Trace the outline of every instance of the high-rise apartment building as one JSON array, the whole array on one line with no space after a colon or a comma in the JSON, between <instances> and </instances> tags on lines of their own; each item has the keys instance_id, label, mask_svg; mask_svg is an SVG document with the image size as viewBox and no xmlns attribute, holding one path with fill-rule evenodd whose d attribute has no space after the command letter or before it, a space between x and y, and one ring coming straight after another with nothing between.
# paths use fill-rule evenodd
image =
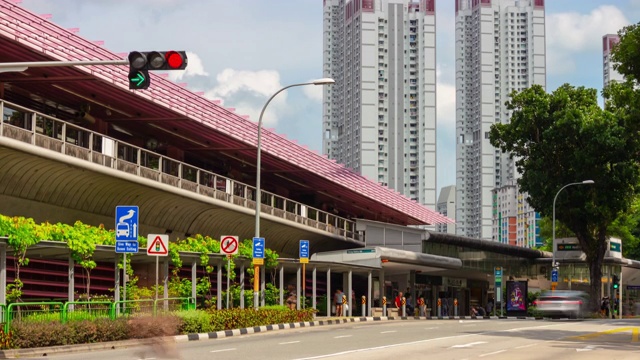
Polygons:
<instances>
[{"instance_id":1,"label":"high-rise apartment building","mask_svg":"<svg viewBox=\"0 0 640 360\"><path fill-rule=\"evenodd\" d=\"M456 191L455 189L455 185L452 185L441 188L436 207L436 211L450 218L455 219L455 212L456 208L455 203L455 196ZM455 234L455 223L448 224L436 224L435 231L444 233Z\"/></svg>"},{"instance_id":2,"label":"high-rise apartment building","mask_svg":"<svg viewBox=\"0 0 640 360\"><path fill-rule=\"evenodd\" d=\"M436 202L436 77L435 0L324 0L324 76L336 79L335 85L324 88L323 111L323 151L327 156L365 176L434 209Z\"/></svg>"},{"instance_id":3,"label":"high-rise apartment building","mask_svg":"<svg viewBox=\"0 0 640 360\"><path fill-rule=\"evenodd\" d=\"M613 64L611 61L611 51L614 46L620 41L619 36L615 34L608 34L603 36L603 87L607 87L611 81L621 82L624 81L623 75L613 69Z\"/></svg>"},{"instance_id":4,"label":"high-rise apartment building","mask_svg":"<svg viewBox=\"0 0 640 360\"><path fill-rule=\"evenodd\" d=\"M510 113L505 106L511 92L522 90L536 83L546 88L545 10L544 0L454 0L456 16L456 133L457 137L456 160L456 234L477 238L492 239L492 190L513 183L519 176L516 172L513 159L491 145L489 139L490 126L496 123L509 123Z\"/></svg>"},{"instance_id":5,"label":"high-rise apartment building","mask_svg":"<svg viewBox=\"0 0 640 360\"><path fill-rule=\"evenodd\" d=\"M514 185L506 185L499 188L495 188L492 192L493 202L493 240L499 242L512 245L530 248L542 245L542 240L540 236L540 214L531 207L526 199L527 195L519 191L518 184Z\"/></svg>"}]
</instances>

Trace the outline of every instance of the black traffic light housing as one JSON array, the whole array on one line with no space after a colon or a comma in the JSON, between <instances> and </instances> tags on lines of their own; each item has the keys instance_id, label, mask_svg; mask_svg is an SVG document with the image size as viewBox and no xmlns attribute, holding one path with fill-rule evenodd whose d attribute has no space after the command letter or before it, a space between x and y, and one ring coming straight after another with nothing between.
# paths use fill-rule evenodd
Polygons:
<instances>
[{"instance_id":1,"label":"black traffic light housing","mask_svg":"<svg viewBox=\"0 0 640 360\"><path fill-rule=\"evenodd\" d=\"M131 51L128 57L130 68L128 79L129 79L129 89L146 89L150 86L149 70L184 70L189 62L185 51L147 51L149 52Z\"/></svg>"},{"instance_id":2,"label":"black traffic light housing","mask_svg":"<svg viewBox=\"0 0 640 360\"><path fill-rule=\"evenodd\" d=\"M619 283L619 279L618 275L613 275L612 278L612 285L614 290L616 290L618 289L620 285Z\"/></svg>"}]
</instances>

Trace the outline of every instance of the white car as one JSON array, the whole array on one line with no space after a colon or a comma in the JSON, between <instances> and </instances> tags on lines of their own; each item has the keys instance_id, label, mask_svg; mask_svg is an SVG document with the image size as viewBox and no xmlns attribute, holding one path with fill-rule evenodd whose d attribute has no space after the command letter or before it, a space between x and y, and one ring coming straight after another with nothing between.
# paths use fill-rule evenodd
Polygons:
<instances>
[{"instance_id":1,"label":"white car","mask_svg":"<svg viewBox=\"0 0 640 360\"><path fill-rule=\"evenodd\" d=\"M579 291L549 291L541 294L534 303L537 309L543 316L552 317L567 317L576 319L583 317L584 314L588 305L588 296L585 292Z\"/></svg>"}]
</instances>

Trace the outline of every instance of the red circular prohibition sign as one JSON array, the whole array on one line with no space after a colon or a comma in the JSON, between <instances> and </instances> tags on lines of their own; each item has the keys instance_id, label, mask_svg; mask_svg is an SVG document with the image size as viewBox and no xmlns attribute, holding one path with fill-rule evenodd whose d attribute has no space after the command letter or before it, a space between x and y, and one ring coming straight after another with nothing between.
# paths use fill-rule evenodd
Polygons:
<instances>
[{"instance_id":1,"label":"red circular prohibition sign","mask_svg":"<svg viewBox=\"0 0 640 360\"><path fill-rule=\"evenodd\" d=\"M226 254L231 254L235 253L238 247L238 243L236 239L235 238L231 236L227 236L222 239L221 243L222 251Z\"/></svg>"}]
</instances>

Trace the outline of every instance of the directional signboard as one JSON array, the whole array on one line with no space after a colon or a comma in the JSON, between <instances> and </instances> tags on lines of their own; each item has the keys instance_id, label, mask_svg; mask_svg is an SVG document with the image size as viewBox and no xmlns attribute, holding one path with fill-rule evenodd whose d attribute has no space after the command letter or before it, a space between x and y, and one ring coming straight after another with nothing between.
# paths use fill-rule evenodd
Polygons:
<instances>
[{"instance_id":1,"label":"directional signboard","mask_svg":"<svg viewBox=\"0 0 640 360\"><path fill-rule=\"evenodd\" d=\"M558 282L558 270L559 269L555 268L552 270L551 277L551 281L554 282Z\"/></svg>"},{"instance_id":2,"label":"directional signboard","mask_svg":"<svg viewBox=\"0 0 640 360\"><path fill-rule=\"evenodd\" d=\"M502 279L503 271L502 267L494 267L494 273L495 289L496 301L502 303Z\"/></svg>"},{"instance_id":3,"label":"directional signboard","mask_svg":"<svg viewBox=\"0 0 640 360\"><path fill-rule=\"evenodd\" d=\"M116 253L138 253L139 212L138 206L116 206L115 222L116 240Z\"/></svg>"},{"instance_id":4,"label":"directional signboard","mask_svg":"<svg viewBox=\"0 0 640 360\"><path fill-rule=\"evenodd\" d=\"M300 240L299 247L299 251L300 263L308 263L309 259L309 240Z\"/></svg>"},{"instance_id":5,"label":"directional signboard","mask_svg":"<svg viewBox=\"0 0 640 360\"><path fill-rule=\"evenodd\" d=\"M147 255L154 256L168 256L169 240L169 236L165 234L149 234L147 238Z\"/></svg>"},{"instance_id":6,"label":"directional signboard","mask_svg":"<svg viewBox=\"0 0 640 360\"><path fill-rule=\"evenodd\" d=\"M260 265L264 264L265 243L265 239L264 238L254 237L253 240L253 263L256 265Z\"/></svg>"},{"instance_id":7,"label":"directional signboard","mask_svg":"<svg viewBox=\"0 0 640 360\"><path fill-rule=\"evenodd\" d=\"M238 236L234 236L224 235L222 237L221 235L220 246L220 252L221 254L232 255L237 254L239 245L238 242Z\"/></svg>"}]
</instances>

